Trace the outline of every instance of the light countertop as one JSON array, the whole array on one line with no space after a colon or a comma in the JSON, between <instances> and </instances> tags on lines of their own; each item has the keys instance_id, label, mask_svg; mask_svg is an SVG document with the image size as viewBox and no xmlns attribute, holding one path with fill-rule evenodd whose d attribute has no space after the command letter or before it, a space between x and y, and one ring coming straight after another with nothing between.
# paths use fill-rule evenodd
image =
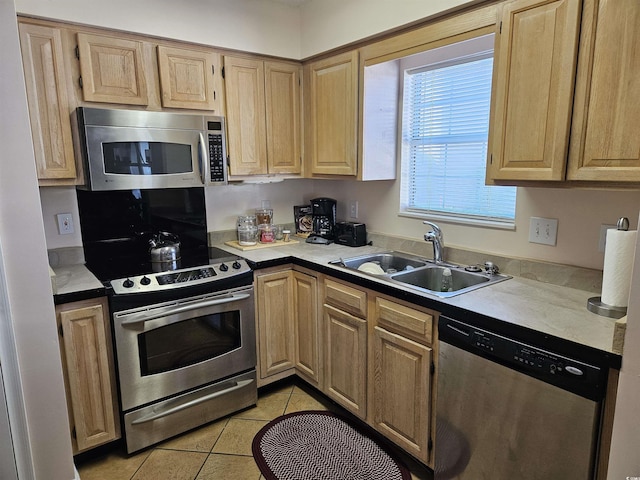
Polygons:
<instances>
[{"instance_id":1,"label":"light countertop","mask_svg":"<svg viewBox=\"0 0 640 480\"><path fill-rule=\"evenodd\" d=\"M592 313L587 310L587 300L595 295L591 292L516 277L500 282L449 298L441 298L414 290L412 292L438 302L443 306L455 307L488 317L609 353L614 353L613 346L614 331L616 320ZM244 257L260 266L293 257L344 273L347 269L328 263L341 258L345 258L388 250L378 247L369 246L354 248L334 244L328 245L307 244L302 241L291 245L281 245L263 249L242 251L226 245L216 246ZM351 275L397 289L403 288L383 278L348 270Z\"/></svg>"}]
</instances>

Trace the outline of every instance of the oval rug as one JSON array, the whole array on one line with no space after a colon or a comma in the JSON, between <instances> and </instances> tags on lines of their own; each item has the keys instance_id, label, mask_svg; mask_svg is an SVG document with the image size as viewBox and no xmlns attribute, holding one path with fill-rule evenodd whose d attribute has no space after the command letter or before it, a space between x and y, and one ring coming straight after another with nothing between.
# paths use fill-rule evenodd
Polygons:
<instances>
[{"instance_id":1,"label":"oval rug","mask_svg":"<svg viewBox=\"0 0 640 480\"><path fill-rule=\"evenodd\" d=\"M328 411L303 411L280 416L263 427L255 436L252 443L253 456L263 476L268 480L409 480L411 476L407 468L375 441L369 437L357 426L351 423L346 419Z\"/></svg>"}]
</instances>

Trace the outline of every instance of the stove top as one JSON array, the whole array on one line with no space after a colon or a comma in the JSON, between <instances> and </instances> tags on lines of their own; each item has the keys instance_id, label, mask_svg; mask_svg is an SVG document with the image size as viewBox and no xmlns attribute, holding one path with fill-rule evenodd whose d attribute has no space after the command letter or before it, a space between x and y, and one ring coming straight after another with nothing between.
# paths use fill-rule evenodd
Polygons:
<instances>
[{"instance_id":1,"label":"stove top","mask_svg":"<svg viewBox=\"0 0 640 480\"><path fill-rule=\"evenodd\" d=\"M133 256L121 256L94 262L86 266L102 281L105 286L110 287L115 295L123 295L159 292L190 286L202 286L209 283L216 290L224 289L226 285L236 277L251 272L251 268L243 258L215 247L209 247L206 251L202 249L183 253L178 269L160 272L153 272L151 261L137 259Z\"/></svg>"}]
</instances>

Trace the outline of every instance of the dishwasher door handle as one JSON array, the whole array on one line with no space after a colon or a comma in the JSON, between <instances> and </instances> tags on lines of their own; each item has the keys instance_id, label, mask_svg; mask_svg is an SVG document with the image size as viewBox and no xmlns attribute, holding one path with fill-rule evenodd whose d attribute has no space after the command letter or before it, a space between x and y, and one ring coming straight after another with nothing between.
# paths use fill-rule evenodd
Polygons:
<instances>
[{"instance_id":1,"label":"dishwasher door handle","mask_svg":"<svg viewBox=\"0 0 640 480\"><path fill-rule=\"evenodd\" d=\"M446 324L446 326L457 333L466 337L470 337L470 333L463 330L457 327L450 324Z\"/></svg>"}]
</instances>

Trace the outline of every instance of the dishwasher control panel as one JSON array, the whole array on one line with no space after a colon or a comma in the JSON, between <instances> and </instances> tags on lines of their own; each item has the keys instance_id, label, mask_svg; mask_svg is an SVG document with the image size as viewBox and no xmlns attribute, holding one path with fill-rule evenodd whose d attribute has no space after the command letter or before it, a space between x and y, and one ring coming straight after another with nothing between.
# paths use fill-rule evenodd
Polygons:
<instances>
[{"instance_id":1,"label":"dishwasher control panel","mask_svg":"<svg viewBox=\"0 0 640 480\"><path fill-rule=\"evenodd\" d=\"M441 316L439 326L439 336L441 342L448 343L534 377L555 385L572 390L584 396L588 392L599 392L604 386L606 375L603 369L560 354L507 337L500 334L476 327L460 321Z\"/></svg>"}]
</instances>

